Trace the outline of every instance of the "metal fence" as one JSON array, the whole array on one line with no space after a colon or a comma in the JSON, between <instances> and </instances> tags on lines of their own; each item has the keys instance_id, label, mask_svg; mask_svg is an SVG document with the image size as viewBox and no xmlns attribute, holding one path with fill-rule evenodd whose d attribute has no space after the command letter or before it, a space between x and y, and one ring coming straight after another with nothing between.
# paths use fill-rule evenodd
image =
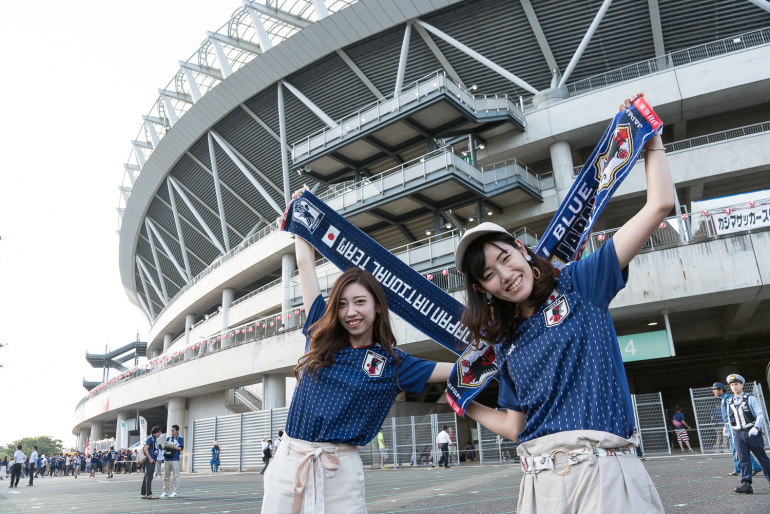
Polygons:
<instances>
[{"instance_id":1,"label":"metal fence","mask_svg":"<svg viewBox=\"0 0 770 514\"><path fill-rule=\"evenodd\" d=\"M670 441L668 435L666 419L661 392L648 394L632 395L632 399L637 428L640 436L640 446L644 454L670 454L671 450Z\"/></svg>"},{"instance_id":2,"label":"metal fence","mask_svg":"<svg viewBox=\"0 0 770 514\"><path fill-rule=\"evenodd\" d=\"M359 448L359 453L365 466L370 465L374 468L416 466L438 466L441 458L441 453L436 444L436 439L443 426L447 426L451 437L457 444L458 438L458 424L456 415L452 413L434 413L425 415L402 417L387 417L381 428L385 446L384 450L379 448L379 443L376 437L369 444ZM450 465L455 466L460 465L459 454L456 443L450 450Z\"/></svg>"},{"instance_id":3,"label":"metal fence","mask_svg":"<svg viewBox=\"0 0 770 514\"><path fill-rule=\"evenodd\" d=\"M278 438L277 431L284 430L289 408L281 408L193 421L193 454L184 456L191 461L191 471L201 472L210 469L211 451L214 440L218 443L220 450L220 469L228 471L239 471L260 469L263 465L262 460L262 438L267 437L274 439Z\"/></svg>"},{"instance_id":4,"label":"metal fence","mask_svg":"<svg viewBox=\"0 0 770 514\"><path fill-rule=\"evenodd\" d=\"M696 420L696 425L702 453L730 452L728 439L724 432L724 425L721 413L719 398L715 396L710 387L691 388L690 393ZM747 382L744 386L744 392L756 396L762 406L766 405L761 385L756 382ZM770 435L766 429L762 431L766 449L770 449Z\"/></svg>"}]
</instances>

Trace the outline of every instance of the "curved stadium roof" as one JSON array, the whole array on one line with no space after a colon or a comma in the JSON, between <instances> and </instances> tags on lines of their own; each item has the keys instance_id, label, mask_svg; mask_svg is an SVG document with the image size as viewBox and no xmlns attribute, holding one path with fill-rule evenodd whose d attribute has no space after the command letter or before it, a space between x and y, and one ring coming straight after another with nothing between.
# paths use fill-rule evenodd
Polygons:
<instances>
[{"instance_id":1,"label":"curved stadium roof","mask_svg":"<svg viewBox=\"0 0 770 514\"><path fill-rule=\"evenodd\" d=\"M233 249L258 223L270 223L279 215L273 205L284 206L277 100L278 81L286 81L335 120L393 91L406 22L417 18L439 29L541 90L550 87L552 63L563 73L602 3L596 0L578 2L507 0L361 0L327 0L320 17L312 0L272 0L268 5L247 1L186 60L158 96L132 144L120 192L120 268L122 282L131 301L150 305L154 314L190 280L224 253L225 239ZM659 18L652 17L645 1L614 0L569 80L573 82L656 56L656 44L671 52L770 26L770 14L744 0L658 0ZM428 36L463 81L478 85L477 93L500 93L528 98L531 94L435 36ZM326 126L296 95L284 93L287 137L289 145ZM443 67L420 30L412 29L404 85ZM209 130L216 134L244 165L251 177L246 176L217 141L212 141L226 219L226 239L222 232L209 148ZM404 149L397 158L387 152L367 170L376 174L394 165L398 158L408 159L425 153L424 145ZM403 236L395 227L383 228L380 239L398 244ZM176 204L182 236L187 251L183 253L171 205ZM306 179L293 172L289 174L292 191ZM544 36L538 39L532 22L533 13ZM417 218L410 222L416 231L427 221ZM143 284L165 285L165 294ZM656 39L652 19L661 27ZM256 180L272 202L254 186ZM337 179L351 179L353 170ZM157 274L156 257L164 280Z\"/></svg>"}]
</instances>

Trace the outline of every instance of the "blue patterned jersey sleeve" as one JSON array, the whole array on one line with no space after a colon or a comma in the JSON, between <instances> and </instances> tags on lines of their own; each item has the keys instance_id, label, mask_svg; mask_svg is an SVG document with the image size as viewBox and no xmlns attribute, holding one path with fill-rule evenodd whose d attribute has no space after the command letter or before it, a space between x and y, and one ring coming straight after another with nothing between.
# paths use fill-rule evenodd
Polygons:
<instances>
[{"instance_id":1,"label":"blue patterned jersey sleeve","mask_svg":"<svg viewBox=\"0 0 770 514\"><path fill-rule=\"evenodd\" d=\"M516 392L515 386L508 372L507 365L504 360L498 360L498 362L502 363L498 377L499 383L499 391L498 404L503 407L518 411L522 411Z\"/></svg>"},{"instance_id":2,"label":"blue patterned jersey sleeve","mask_svg":"<svg viewBox=\"0 0 770 514\"><path fill-rule=\"evenodd\" d=\"M628 266L621 271L612 238L597 251L579 261L571 263L566 269L571 273L575 291L592 304L601 308L607 308L619 291L625 287L628 279Z\"/></svg>"},{"instance_id":3,"label":"blue patterned jersey sleeve","mask_svg":"<svg viewBox=\"0 0 770 514\"><path fill-rule=\"evenodd\" d=\"M423 360L396 349L396 353L400 359L400 363L398 369L398 387L403 391L417 394L421 394L425 389L427 382L437 363Z\"/></svg>"},{"instance_id":4,"label":"blue patterned jersey sleeve","mask_svg":"<svg viewBox=\"0 0 770 514\"><path fill-rule=\"evenodd\" d=\"M308 332L309 328L321 318L325 312L327 304L324 300L322 295L319 295L314 301L309 311L308 311L306 320L302 332L306 337L306 343L305 352L309 352L310 342L310 338Z\"/></svg>"}]
</instances>

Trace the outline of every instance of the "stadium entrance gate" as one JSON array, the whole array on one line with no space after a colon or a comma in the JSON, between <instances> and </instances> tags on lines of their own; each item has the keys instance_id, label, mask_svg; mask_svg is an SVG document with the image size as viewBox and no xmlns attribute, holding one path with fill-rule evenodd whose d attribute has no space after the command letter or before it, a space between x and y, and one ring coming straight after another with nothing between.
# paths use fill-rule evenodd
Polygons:
<instances>
[{"instance_id":1,"label":"stadium entrance gate","mask_svg":"<svg viewBox=\"0 0 770 514\"><path fill-rule=\"evenodd\" d=\"M696 425L702 453L709 453L730 452L728 437L723 432L724 426L721 414L720 401L709 387L702 388L691 388L690 392L696 419ZM761 405L766 405L761 386L756 382L749 382L744 385L744 392L756 396ZM770 448L770 435L767 430L762 430L766 450Z\"/></svg>"},{"instance_id":2,"label":"stadium entrance gate","mask_svg":"<svg viewBox=\"0 0 770 514\"><path fill-rule=\"evenodd\" d=\"M632 400L636 424L640 439L640 444L643 454L670 454L671 450L661 392L656 393L632 395Z\"/></svg>"}]
</instances>

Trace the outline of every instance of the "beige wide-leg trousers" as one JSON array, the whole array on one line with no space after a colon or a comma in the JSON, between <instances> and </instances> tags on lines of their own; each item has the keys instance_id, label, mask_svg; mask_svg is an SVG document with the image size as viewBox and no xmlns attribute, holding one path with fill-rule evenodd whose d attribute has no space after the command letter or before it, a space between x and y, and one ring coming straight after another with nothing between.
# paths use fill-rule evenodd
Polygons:
<instances>
[{"instance_id":1,"label":"beige wide-leg trousers","mask_svg":"<svg viewBox=\"0 0 770 514\"><path fill-rule=\"evenodd\" d=\"M663 514L664 509L655 487L641 461L634 455L621 455L617 456L595 457L574 466L563 476L548 470L536 474L524 474L520 487L517 514ZM518 447L518 456L530 456L549 453L557 448L568 450L580 449L589 446L604 448L629 448L634 446L634 442L606 432L586 430L563 432L542 437L523 443ZM560 452L555 454L555 469L560 472L567 468L567 456Z\"/></svg>"}]
</instances>

